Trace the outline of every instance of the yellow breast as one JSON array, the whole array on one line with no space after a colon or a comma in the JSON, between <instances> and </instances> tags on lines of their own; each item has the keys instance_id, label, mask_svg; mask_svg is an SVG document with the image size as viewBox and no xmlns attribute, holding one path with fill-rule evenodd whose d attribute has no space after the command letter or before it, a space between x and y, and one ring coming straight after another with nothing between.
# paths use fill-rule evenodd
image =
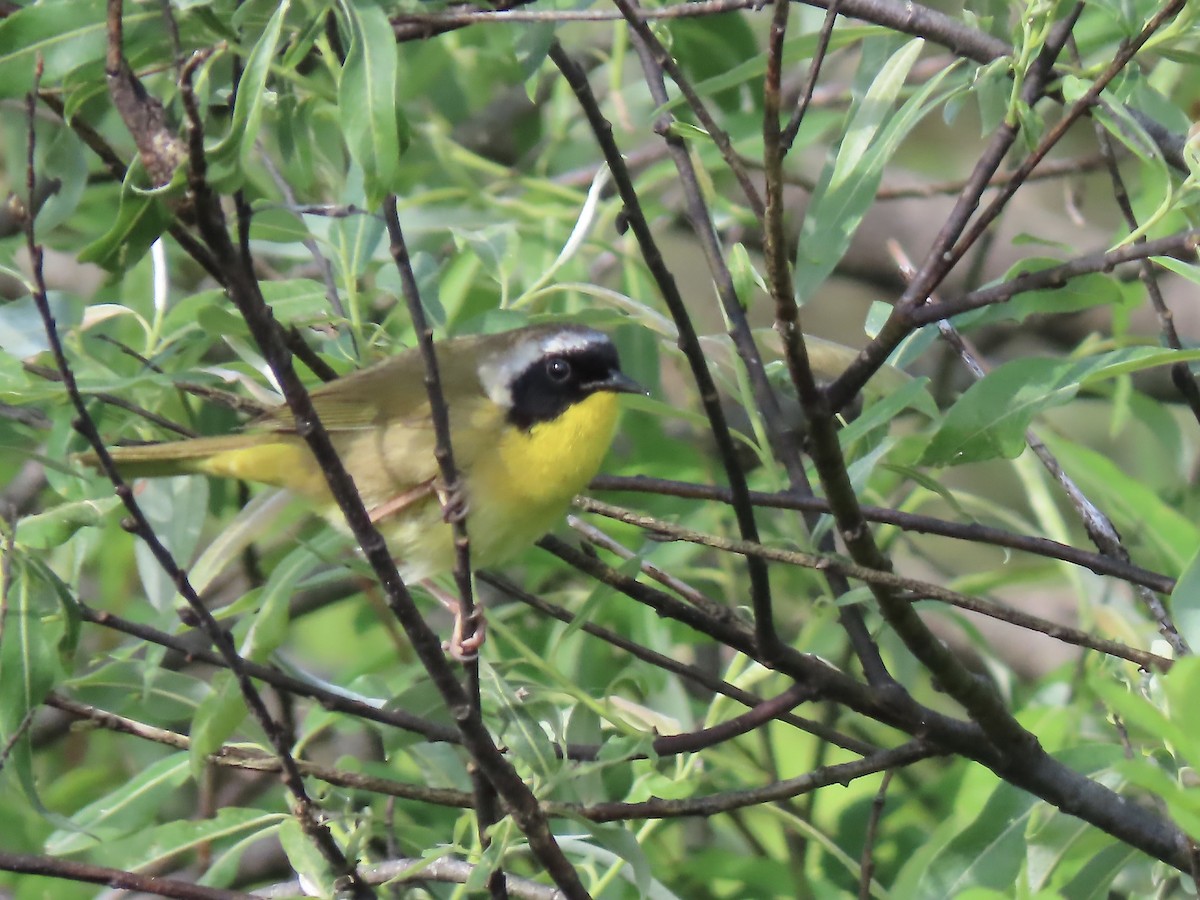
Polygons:
<instances>
[{"instance_id":1,"label":"yellow breast","mask_svg":"<svg viewBox=\"0 0 1200 900\"><path fill-rule=\"evenodd\" d=\"M558 418L523 431L507 424L483 433L496 434L495 445L463 454L473 459L465 476L468 505L467 525L474 567L496 566L527 548L562 519L572 498L582 490L598 470L612 442L619 410L616 394L601 391L570 407ZM453 569L454 557L451 528L443 522L437 502L421 502L381 524L406 580L420 580Z\"/></svg>"}]
</instances>

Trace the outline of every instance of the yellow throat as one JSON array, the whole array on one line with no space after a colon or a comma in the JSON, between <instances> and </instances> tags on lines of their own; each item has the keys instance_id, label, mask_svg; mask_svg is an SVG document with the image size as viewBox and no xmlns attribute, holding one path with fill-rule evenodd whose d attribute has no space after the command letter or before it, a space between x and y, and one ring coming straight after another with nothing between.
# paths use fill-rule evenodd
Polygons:
<instances>
[{"instance_id":1,"label":"yellow throat","mask_svg":"<svg viewBox=\"0 0 1200 900\"><path fill-rule=\"evenodd\" d=\"M571 406L555 419L536 424L527 431L506 425L496 449L480 456L468 487L470 497L469 534L478 564L485 566L536 540L563 516L572 498L581 491L597 472L612 442L619 410L617 396L610 392L598 392Z\"/></svg>"}]
</instances>

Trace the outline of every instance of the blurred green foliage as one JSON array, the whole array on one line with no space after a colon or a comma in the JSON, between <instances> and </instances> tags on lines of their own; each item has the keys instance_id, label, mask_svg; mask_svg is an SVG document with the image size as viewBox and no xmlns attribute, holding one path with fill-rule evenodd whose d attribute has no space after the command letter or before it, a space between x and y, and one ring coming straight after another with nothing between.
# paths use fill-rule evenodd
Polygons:
<instances>
[{"instance_id":1,"label":"blurred green foliage","mask_svg":"<svg viewBox=\"0 0 1200 900\"><path fill-rule=\"evenodd\" d=\"M271 308L339 372L371 363L414 340L378 206L395 191L426 311L440 336L489 332L563 315L611 330L629 371L653 396L631 401L605 472L724 484L659 295L612 195L578 104L545 57L554 35L580 56L635 170L647 217L665 237L679 230L678 180L650 126L655 113L622 24L484 23L397 43L395 29L435 5L202 0L160 6L125 5L124 55L175 125L183 122L177 66L193 55L212 185L253 210L248 239ZM173 584L123 529L109 482L69 461L82 447L62 385L24 364L51 365L32 293L23 233L0 238L8 300L0 308L0 478L14 499L31 464L38 482L4 530L3 630L0 634L0 849L162 872L239 889L288 878L288 866L328 889L329 877L293 821L276 777L216 767L207 756L229 746L270 752L230 675L95 621L105 613L189 639ZM1128 319L1145 298L1115 273L1097 273L961 319L973 334L1102 309L1104 335L1044 353L1023 353L953 399L936 379L935 326L926 326L892 360L909 373L873 393L842 441L862 501L1084 544L1052 478L1025 455L1024 429L1038 426L1064 467L1118 528L1138 564L1181 580L1173 600L1185 638L1199 648L1194 424L1173 405L1142 393L1135 372L1197 357L1159 348ZM97 0L44 0L0 19L0 97L5 105L3 181L24 196L26 136L19 103L35 83L78 129L41 104L33 122L35 175L61 182L37 217L53 311L75 376L102 433L113 442L170 438L143 410L205 434L229 430L245 417L179 387L182 381L273 403L274 389L244 321L166 229L186 220L184 178L152 186L105 87L105 4ZM654 733L689 732L741 714L743 707L485 588L491 635L482 659L484 718L539 799L583 804L699 796L760 786L858 756L778 720L697 754L639 760ZM826 65L827 93L807 114L787 169L810 186L794 278L805 315L843 301L827 292L881 187L916 170L966 178L982 133L1015 120L1032 147L1060 107L1022 108L1011 76L1033 60L1064 5L986 3L949 11L968 26L1014 43L1013 58L986 65L876 24L838 23ZM137 500L248 659L275 664L372 703L451 723L346 538L259 492L193 478L138 484ZM871 850L873 897L1106 897L1182 891L1177 873L961 759L943 756L894 772ZM836 897L855 893L880 775L711 818L555 823L585 882L602 897ZM1055 757L1109 785L1160 799L1181 827L1200 840L1188 698L1197 672L1191 659L1163 677L1090 652L1022 677L1021 653L993 647L993 633L952 610L929 608ZM1134 209L1151 238L1195 227L1197 174L1173 171L1123 103L1183 132L1200 100L1194 69L1200 31L1192 8L1159 33L1111 88L1097 120L1120 145ZM903 568L994 596L1062 596L1081 627L1146 648L1156 629L1127 586L1057 562L880 528L879 539ZM311 781L337 838L365 860L450 855L536 877L519 833L502 824L485 859L468 810ZM768 697L788 680L533 549L507 571L523 586L588 621ZM470 790L461 749L268 690L303 759L412 784ZM766 10L654 24L744 156L760 159ZM633 563L604 557L629 575L644 560L749 619L742 558L598 522L635 554ZM786 643L855 671L833 598L816 572L775 565L771 582ZM759 257L739 243L756 224L712 140L683 128L753 319L770 321ZM1125 1L1088 4L1075 30L1078 59L1063 61L1062 97L1076 98L1157 6ZM718 336L708 349L758 491L785 490L739 361ZM700 532L736 538L733 516L723 504L632 493L615 500ZM191 738L191 751L98 727L42 705L51 693ZM1013 275L1105 248L1030 223ZM895 677L924 705L960 714L866 607ZM796 711L882 748L903 742L896 730L826 702ZM703 334L723 332L699 255L690 246L680 269ZM0 872L0 890L19 900L97 896L95 887ZM796 8L784 55L789 77L807 72L823 11ZM812 548L795 512L760 512L764 544ZM1108 209L1089 223L1103 246L1130 238ZM563 761L556 741L601 745L594 762ZM84 142L91 134L130 166L118 178ZM1171 262L1172 278L1200 281L1193 259ZM777 346L767 352L773 382L787 384ZM264 872L244 861L281 846ZM337 307L310 245L327 261ZM452 888L429 883L418 896L451 896ZM828 378L853 355L829 355ZM872 321L855 312L860 344ZM668 108L695 126L684 101Z\"/></svg>"}]
</instances>

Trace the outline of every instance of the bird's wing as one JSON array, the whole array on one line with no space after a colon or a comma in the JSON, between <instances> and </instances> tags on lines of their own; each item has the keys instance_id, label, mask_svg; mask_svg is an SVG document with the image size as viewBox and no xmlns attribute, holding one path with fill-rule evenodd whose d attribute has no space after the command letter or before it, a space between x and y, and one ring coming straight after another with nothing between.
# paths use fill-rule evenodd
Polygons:
<instances>
[{"instance_id":1,"label":"bird's wing","mask_svg":"<svg viewBox=\"0 0 1200 900\"><path fill-rule=\"evenodd\" d=\"M409 350L378 364L332 381L311 392L314 406L369 509L390 509L399 497L412 497L414 501L432 495L426 488L440 475L434 452L436 443L422 361L417 351ZM460 470L469 471L478 453L494 446L505 413L489 399L480 384L472 339L454 341L455 353L447 354L439 347L439 367L444 395L452 399L450 406L451 433L455 462ZM292 434L296 427L287 406L282 406L252 424L252 428Z\"/></svg>"},{"instance_id":2,"label":"bird's wing","mask_svg":"<svg viewBox=\"0 0 1200 900\"><path fill-rule=\"evenodd\" d=\"M358 431L399 423L414 428L432 428L430 405L424 381L425 369L419 352L413 347L370 367L348 374L314 389L311 398L323 425L329 432ZM464 338L438 344L438 360L444 395L451 397L473 396L483 391L478 382L475 347L476 338ZM296 429L289 408L284 404L270 411L250 424L250 428L281 432L291 432ZM446 353L447 346L453 346L453 353Z\"/></svg>"}]
</instances>

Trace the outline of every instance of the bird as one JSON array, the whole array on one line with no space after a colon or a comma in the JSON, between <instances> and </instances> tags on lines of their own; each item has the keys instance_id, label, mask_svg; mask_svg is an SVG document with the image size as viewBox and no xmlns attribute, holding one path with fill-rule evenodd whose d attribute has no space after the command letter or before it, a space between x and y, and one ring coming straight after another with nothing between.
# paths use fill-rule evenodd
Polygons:
<instances>
[{"instance_id":1,"label":"bird","mask_svg":"<svg viewBox=\"0 0 1200 900\"><path fill-rule=\"evenodd\" d=\"M423 359L416 347L326 383L310 392L314 407L373 521L381 530L405 582L424 582L455 567L452 520L464 514L473 565L488 567L504 563L554 527L573 499L596 474L614 438L619 410L618 393L645 394L644 389L622 371L615 345L607 334L587 326L560 322L434 342L450 427L451 446L458 473L457 486L442 485ZM281 488L307 501L317 513L345 528L345 523L319 467L286 404L280 404L232 434L112 448L109 452L123 477L154 477L194 474L242 480ZM472 659L482 641L482 626L468 630L456 611L455 635L446 648L457 659ZM94 452L79 455L84 464L99 466ZM460 637L472 629L478 641Z\"/></svg>"}]
</instances>

